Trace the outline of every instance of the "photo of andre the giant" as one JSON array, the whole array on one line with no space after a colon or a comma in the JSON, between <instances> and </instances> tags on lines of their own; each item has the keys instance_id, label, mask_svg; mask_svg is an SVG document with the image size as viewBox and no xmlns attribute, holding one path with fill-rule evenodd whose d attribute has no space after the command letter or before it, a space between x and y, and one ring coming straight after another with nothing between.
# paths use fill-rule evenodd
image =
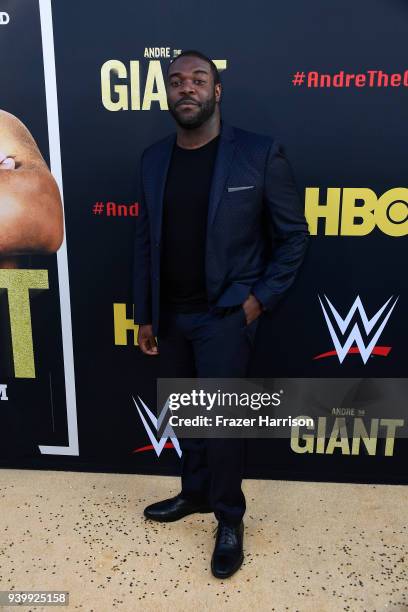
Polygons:
<instances>
[{"instance_id":1,"label":"photo of andre the giant","mask_svg":"<svg viewBox=\"0 0 408 612\"><path fill-rule=\"evenodd\" d=\"M61 245L63 238L63 213L61 199L57 184L43 158L33 137L25 125L16 117L10 113L0 109L0 220L1 228L0 241L0 268L18 268L18 255L33 253L51 254L56 252Z\"/></svg>"},{"instance_id":2,"label":"photo of andre the giant","mask_svg":"<svg viewBox=\"0 0 408 612\"><path fill-rule=\"evenodd\" d=\"M270 312L292 284L303 259L309 238L308 227L288 162L274 138L236 128L221 120L220 105L222 87L217 67L209 58L197 51L185 51L169 64L166 86L169 111L176 122L176 132L145 149L140 161L140 213L135 226L133 279L134 321L139 325L138 342L142 352L169 364L168 377L188 377L181 364L194 364L195 376L202 378L238 378L246 376L257 324L266 311ZM173 521L196 512L214 512L218 524L211 568L215 577L224 578L232 575L243 562L243 518L247 505L241 488L245 455L245 439L181 439L182 457L181 491L177 496L152 504L145 509L145 516L155 521Z\"/></svg>"}]
</instances>

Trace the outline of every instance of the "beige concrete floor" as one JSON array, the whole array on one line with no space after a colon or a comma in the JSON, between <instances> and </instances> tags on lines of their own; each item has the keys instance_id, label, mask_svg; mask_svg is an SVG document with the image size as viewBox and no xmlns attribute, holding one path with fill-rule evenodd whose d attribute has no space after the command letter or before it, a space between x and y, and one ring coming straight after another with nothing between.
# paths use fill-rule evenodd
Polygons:
<instances>
[{"instance_id":1,"label":"beige concrete floor","mask_svg":"<svg viewBox=\"0 0 408 612\"><path fill-rule=\"evenodd\" d=\"M244 543L245 561L238 573L222 582L211 575L210 565L216 522L213 514L193 515L175 523L161 524L146 520L142 514L144 506L179 492L178 478L132 475L13 470L0 470L0 502L1 524L0 557L0 590L64 590L70 592L70 605L60 610L83 610L87 612L138 611L236 610L320 612L356 611L377 612L408 610L408 487L398 486L333 484L246 480L243 487L247 500ZM55 608L29 606L23 610L50 610ZM3 607L12 612L16 607Z\"/></svg>"}]
</instances>

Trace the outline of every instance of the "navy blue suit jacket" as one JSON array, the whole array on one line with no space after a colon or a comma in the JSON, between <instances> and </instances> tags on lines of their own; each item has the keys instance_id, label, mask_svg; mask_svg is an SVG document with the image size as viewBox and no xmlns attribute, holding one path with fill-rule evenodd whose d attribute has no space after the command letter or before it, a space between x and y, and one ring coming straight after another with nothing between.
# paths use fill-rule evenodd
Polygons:
<instances>
[{"instance_id":1,"label":"navy blue suit jacket","mask_svg":"<svg viewBox=\"0 0 408 612\"><path fill-rule=\"evenodd\" d=\"M219 143L210 193L208 213L205 260L208 301L211 305L225 307L240 304L253 292L267 310L271 310L290 286L303 259L309 236L302 203L297 192L289 165L276 141L272 138L233 127L222 121ZM152 324L154 335L158 332L160 309L160 260L163 199L167 173L176 137L175 133L148 147L142 154L139 172L139 215L135 220L133 283L134 319L137 324Z\"/></svg>"}]
</instances>

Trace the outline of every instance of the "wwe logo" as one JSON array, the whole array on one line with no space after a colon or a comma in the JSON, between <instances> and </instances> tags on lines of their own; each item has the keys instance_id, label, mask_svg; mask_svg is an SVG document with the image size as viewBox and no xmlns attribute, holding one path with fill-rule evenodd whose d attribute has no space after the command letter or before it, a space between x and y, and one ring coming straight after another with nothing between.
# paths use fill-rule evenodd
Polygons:
<instances>
[{"instance_id":1,"label":"wwe logo","mask_svg":"<svg viewBox=\"0 0 408 612\"><path fill-rule=\"evenodd\" d=\"M169 423L169 407L168 409L169 400L167 400L158 418L156 417L142 400L139 396L137 396L140 404L140 408L134 397L132 397L149 438L157 456L159 457L164 447L172 446L166 442L169 438L179 457L181 457L182 453L178 440L173 429ZM146 417L148 417L155 430L160 437L158 440L156 436L148 422ZM148 450L149 447L144 447L141 449L136 449L137 451Z\"/></svg>"},{"instance_id":2,"label":"wwe logo","mask_svg":"<svg viewBox=\"0 0 408 612\"><path fill-rule=\"evenodd\" d=\"M377 354L385 356L389 353L391 347L376 347L376 343L380 336L398 300L398 297L391 303L393 296L380 308L370 320L368 317L359 296L358 295L346 317L343 319L326 296L324 296L327 303L326 308L319 296L319 299L328 328L335 347L335 353L333 351L316 356L315 359L329 356L336 353L341 364L348 353L360 353L364 364L366 364L371 354ZM363 339L361 331L357 321L346 336L346 332L355 313L359 314L360 324L364 329L367 338L371 338L366 345ZM343 345L335 328L334 323L336 323L337 328L344 340ZM329 317L329 311L327 305L330 310L332 318ZM356 347L352 347L355 342Z\"/></svg>"}]
</instances>

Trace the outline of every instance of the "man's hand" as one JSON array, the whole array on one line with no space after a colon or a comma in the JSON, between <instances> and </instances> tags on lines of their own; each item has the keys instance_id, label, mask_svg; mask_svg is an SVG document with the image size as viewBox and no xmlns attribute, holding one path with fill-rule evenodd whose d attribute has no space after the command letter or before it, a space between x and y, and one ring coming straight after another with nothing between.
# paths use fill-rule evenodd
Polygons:
<instances>
[{"instance_id":1,"label":"man's hand","mask_svg":"<svg viewBox=\"0 0 408 612\"><path fill-rule=\"evenodd\" d=\"M156 341L151 324L146 325L140 325L138 329L138 333L137 340L139 346L143 353L147 355L158 355L158 349Z\"/></svg>"},{"instance_id":2,"label":"man's hand","mask_svg":"<svg viewBox=\"0 0 408 612\"><path fill-rule=\"evenodd\" d=\"M262 312L263 308L261 304L257 298L251 293L242 305L246 316L246 321L248 325L258 318Z\"/></svg>"}]
</instances>

